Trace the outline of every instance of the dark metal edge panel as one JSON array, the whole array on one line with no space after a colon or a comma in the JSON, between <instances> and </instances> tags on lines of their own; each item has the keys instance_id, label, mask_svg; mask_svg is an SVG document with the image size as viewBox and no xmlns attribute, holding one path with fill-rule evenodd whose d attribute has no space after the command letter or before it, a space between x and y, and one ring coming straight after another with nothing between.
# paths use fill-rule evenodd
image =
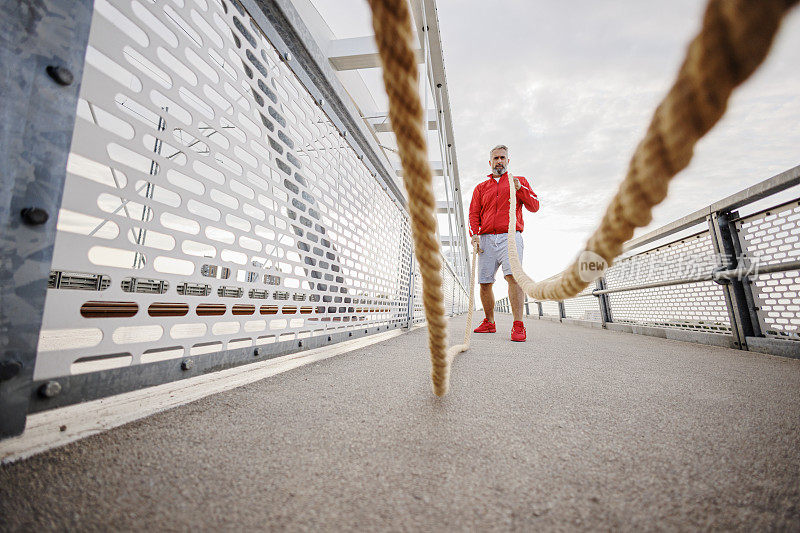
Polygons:
<instances>
[{"instance_id":1,"label":"dark metal edge panel","mask_svg":"<svg viewBox=\"0 0 800 533\"><path fill-rule=\"evenodd\" d=\"M34 413L163 384L277 357L332 345L341 342L401 328L405 322L322 335L303 339L278 342L271 344L247 347L194 356L182 357L158 362L74 375L34 382L28 393L30 400L29 412ZM59 391L49 398L42 392L47 389Z\"/></svg>"},{"instance_id":2,"label":"dark metal edge panel","mask_svg":"<svg viewBox=\"0 0 800 533\"><path fill-rule=\"evenodd\" d=\"M673 340L703 344L731 348L736 348L733 337L731 335L693 331L645 326L641 326L632 324L610 323L606 323L606 329L614 331L651 336Z\"/></svg>"},{"instance_id":3,"label":"dark metal edge panel","mask_svg":"<svg viewBox=\"0 0 800 533\"><path fill-rule=\"evenodd\" d=\"M800 342L796 341L783 340L760 337L747 337L748 349L752 351L784 357L800 359Z\"/></svg>"},{"instance_id":4,"label":"dark metal edge panel","mask_svg":"<svg viewBox=\"0 0 800 533\"><path fill-rule=\"evenodd\" d=\"M3 193L0 197L0 351L0 406L0 438L20 434L24 428L55 238L57 218L62 196L89 31L94 0L3 0L0 21L0 157L2 164L0 183ZM33 207L48 215L46 222L39 224L31 217L25 224L21 215L23 209ZM68 69L55 72L52 67Z\"/></svg>"}]
</instances>

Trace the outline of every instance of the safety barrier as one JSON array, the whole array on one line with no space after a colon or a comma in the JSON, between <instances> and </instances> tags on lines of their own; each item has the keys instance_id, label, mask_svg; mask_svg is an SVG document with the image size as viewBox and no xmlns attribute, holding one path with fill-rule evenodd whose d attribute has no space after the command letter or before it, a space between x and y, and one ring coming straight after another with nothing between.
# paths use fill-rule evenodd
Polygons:
<instances>
[{"instance_id":1,"label":"safety barrier","mask_svg":"<svg viewBox=\"0 0 800 533\"><path fill-rule=\"evenodd\" d=\"M793 168L629 242L622 257L606 271L602 278L575 297L558 302L525 300L525 314L529 316L719 345L796 357L800 354L800 198L775 202L777 197L785 198L791 188L800 184L799 166ZM495 302L496 312L511 313L508 297Z\"/></svg>"},{"instance_id":2,"label":"safety barrier","mask_svg":"<svg viewBox=\"0 0 800 533\"><path fill-rule=\"evenodd\" d=\"M38 348L4 361L2 383L0 407L14 415L0 423L0 437L21 432L26 414L170 381L424 321L418 268L413 258L409 216L392 167L375 149L375 141L362 131L361 118L314 57L284 18L287 14L272 3L230 0L201 0L152 3L135 0L95 0L83 69L72 105L76 111L64 182L53 178L57 221L51 262L43 260L38 274L48 287L43 309L17 321L38 334ZM459 314L467 310L466 271L442 258L446 314ZM9 247L3 252L12 258L17 250Z\"/></svg>"}]
</instances>

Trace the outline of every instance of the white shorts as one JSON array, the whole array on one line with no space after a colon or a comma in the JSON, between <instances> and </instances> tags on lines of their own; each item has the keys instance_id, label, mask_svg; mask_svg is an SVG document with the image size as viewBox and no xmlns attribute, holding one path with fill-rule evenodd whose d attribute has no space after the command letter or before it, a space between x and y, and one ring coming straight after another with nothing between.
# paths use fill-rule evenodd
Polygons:
<instances>
[{"instance_id":1,"label":"white shorts","mask_svg":"<svg viewBox=\"0 0 800 533\"><path fill-rule=\"evenodd\" d=\"M498 267L502 265L504 277L512 274L507 249L507 233L500 234L485 234L479 235L480 241L480 248L484 251L478 255L478 283L494 283L496 274ZM517 231L515 235L518 255L521 263L523 257L524 247L521 232Z\"/></svg>"}]
</instances>

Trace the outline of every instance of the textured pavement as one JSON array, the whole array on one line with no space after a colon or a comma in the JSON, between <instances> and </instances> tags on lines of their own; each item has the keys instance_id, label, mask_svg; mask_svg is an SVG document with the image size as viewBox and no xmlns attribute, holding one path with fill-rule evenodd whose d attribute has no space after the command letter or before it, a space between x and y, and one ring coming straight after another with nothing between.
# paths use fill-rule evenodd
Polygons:
<instances>
[{"instance_id":1,"label":"textured pavement","mask_svg":"<svg viewBox=\"0 0 800 533\"><path fill-rule=\"evenodd\" d=\"M510 343L510 317L500 316L497 335L473 335L473 348L455 359L449 396L439 400L430 391L426 333L424 329L189 404L0 468L0 530L400 530L404 531L519 530L800 530L800 361L721 348L534 320L527 321L528 343ZM451 339L461 338L464 318L451 320Z\"/></svg>"}]
</instances>

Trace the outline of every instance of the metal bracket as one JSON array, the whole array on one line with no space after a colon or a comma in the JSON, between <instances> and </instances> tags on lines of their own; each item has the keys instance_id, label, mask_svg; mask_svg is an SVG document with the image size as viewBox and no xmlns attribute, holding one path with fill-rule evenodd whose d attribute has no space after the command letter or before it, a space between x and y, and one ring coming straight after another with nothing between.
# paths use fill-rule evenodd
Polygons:
<instances>
[{"instance_id":1,"label":"metal bracket","mask_svg":"<svg viewBox=\"0 0 800 533\"><path fill-rule=\"evenodd\" d=\"M735 346L747 351L746 337L760 336L760 329L757 322L752 319L754 312L752 294L747 294L750 290L749 282L746 287L742 280L735 279L726 281L714 276L713 280L721 286L725 299ZM737 215L726 212L715 212L708 217L709 229L715 252L725 261L714 272L736 268L741 254L741 247L731 221Z\"/></svg>"}]
</instances>

